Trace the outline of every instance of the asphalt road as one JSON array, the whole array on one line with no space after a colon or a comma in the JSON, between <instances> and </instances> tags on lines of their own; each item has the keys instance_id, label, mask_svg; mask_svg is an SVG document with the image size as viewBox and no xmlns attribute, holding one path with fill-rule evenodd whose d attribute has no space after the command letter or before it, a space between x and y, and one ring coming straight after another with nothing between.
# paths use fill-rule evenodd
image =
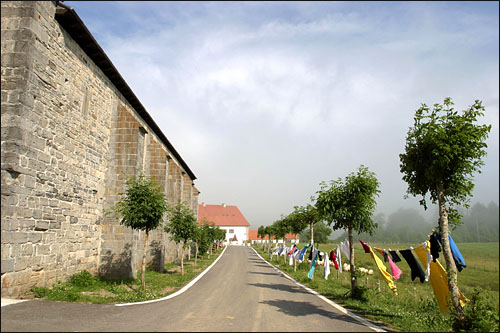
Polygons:
<instances>
[{"instance_id":1,"label":"asphalt road","mask_svg":"<svg viewBox=\"0 0 500 333\"><path fill-rule=\"evenodd\" d=\"M347 332L374 331L348 315L341 312L317 296L312 294L285 277L261 259L250 247L230 246L216 265L187 291L176 297L159 302L119 307L111 304L101 305L58 302L35 300L1 307L1 332L12 331L252 331L262 332L277 331L338 331Z\"/></svg>"}]
</instances>

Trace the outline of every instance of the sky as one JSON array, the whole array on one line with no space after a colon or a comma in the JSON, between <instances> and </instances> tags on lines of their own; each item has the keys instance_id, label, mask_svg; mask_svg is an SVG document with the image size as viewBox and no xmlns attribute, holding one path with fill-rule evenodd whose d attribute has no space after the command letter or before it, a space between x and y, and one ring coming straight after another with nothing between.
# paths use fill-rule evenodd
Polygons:
<instances>
[{"instance_id":1,"label":"sky","mask_svg":"<svg viewBox=\"0 0 500 333\"><path fill-rule=\"evenodd\" d=\"M404 198L407 188L400 172L399 154L404 153L405 141L416 110L424 103L431 106L451 96L457 110L463 110L479 99L485 107L485 114L478 122L492 125L482 172L474 177L475 186L471 203L499 203L499 2L150 2L64 1L74 9L157 124L197 177L195 184L200 191L199 203L237 205L253 229L270 224L293 211L293 207L309 204L320 188L320 182L343 178L363 165L376 174L381 186L376 211L387 216L402 208L414 208L430 219L437 219L436 210L431 207L426 213L418 203L419 198Z\"/></svg>"}]
</instances>

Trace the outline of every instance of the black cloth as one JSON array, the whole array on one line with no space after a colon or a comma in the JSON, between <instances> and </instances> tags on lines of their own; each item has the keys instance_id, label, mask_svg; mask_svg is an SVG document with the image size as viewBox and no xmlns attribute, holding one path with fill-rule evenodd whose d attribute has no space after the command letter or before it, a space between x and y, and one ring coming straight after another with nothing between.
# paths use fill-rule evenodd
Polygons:
<instances>
[{"instance_id":1,"label":"black cloth","mask_svg":"<svg viewBox=\"0 0 500 333\"><path fill-rule=\"evenodd\" d=\"M396 251L391 250L390 252L389 250L390 256L391 254L392 260L395 264L396 263L401 261L401 258L397 255Z\"/></svg>"},{"instance_id":2,"label":"black cloth","mask_svg":"<svg viewBox=\"0 0 500 333\"><path fill-rule=\"evenodd\" d=\"M439 258L439 252L441 252L441 248L439 240L436 234L434 232L430 237L430 251L434 262L436 262L437 258Z\"/></svg>"},{"instance_id":3,"label":"black cloth","mask_svg":"<svg viewBox=\"0 0 500 333\"><path fill-rule=\"evenodd\" d=\"M311 246L311 248L309 254L308 259L312 261L312 256L314 248L314 246Z\"/></svg>"},{"instance_id":4,"label":"black cloth","mask_svg":"<svg viewBox=\"0 0 500 333\"><path fill-rule=\"evenodd\" d=\"M400 253L404 258L407 262L410 267L411 271L411 280L414 281L416 277L420 277L420 281L422 284L425 280L425 274L421 267L418 263L411 251L412 250L408 249L406 250L399 250Z\"/></svg>"},{"instance_id":5,"label":"black cloth","mask_svg":"<svg viewBox=\"0 0 500 333\"><path fill-rule=\"evenodd\" d=\"M323 261L323 259L322 252L319 252L318 255L318 261Z\"/></svg>"}]
</instances>

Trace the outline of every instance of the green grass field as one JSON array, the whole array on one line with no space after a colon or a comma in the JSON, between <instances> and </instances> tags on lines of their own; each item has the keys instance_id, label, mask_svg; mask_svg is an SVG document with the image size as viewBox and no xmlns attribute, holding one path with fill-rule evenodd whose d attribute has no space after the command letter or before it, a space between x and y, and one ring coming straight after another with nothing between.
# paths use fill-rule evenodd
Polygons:
<instances>
[{"instance_id":1,"label":"green grass field","mask_svg":"<svg viewBox=\"0 0 500 333\"><path fill-rule=\"evenodd\" d=\"M282 256L278 267L300 282L312 287L322 294L352 310L376 322L383 323L392 330L407 331L449 331L451 327L451 315L440 313L434 295L430 282L421 283L417 280L411 281L409 268L405 260L397 264L403 272L400 279L395 281L399 296L394 295L382 278L370 254L365 253L358 241L355 245L355 260L356 266L374 270L373 275L364 274L358 277L359 285L367 287L365 301L351 299L348 295L350 288L350 273L344 272L340 274L333 268L328 280L323 279L323 266L318 266L312 281L306 277L310 265L303 262L295 273L292 266L284 265ZM498 331L499 287L499 243L466 243L457 245L466 261L467 266L458 276L459 287L466 297L471 298L476 287L480 287L483 294L493 312L487 323L486 327L494 327L493 331ZM389 249L405 249L418 244L401 244L397 245L377 244L369 244L373 247ZM337 244L321 244L320 251L330 252ZM269 256L257 245L256 249L270 262ZM271 263L276 264L276 256ZM301 249L305 244L298 244ZM389 265L385 265L390 273ZM441 257L440 263L445 263Z\"/></svg>"}]
</instances>

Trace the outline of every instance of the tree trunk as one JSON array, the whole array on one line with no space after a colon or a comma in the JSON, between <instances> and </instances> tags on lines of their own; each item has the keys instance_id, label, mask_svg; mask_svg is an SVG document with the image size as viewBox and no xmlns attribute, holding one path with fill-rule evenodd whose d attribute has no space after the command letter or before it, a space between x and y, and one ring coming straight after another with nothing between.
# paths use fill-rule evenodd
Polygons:
<instances>
[{"instance_id":1,"label":"tree trunk","mask_svg":"<svg viewBox=\"0 0 500 333\"><path fill-rule=\"evenodd\" d=\"M294 272L296 272L297 265L296 262L296 257L295 255L293 259L294 261ZM295 245L297 246L297 250L298 248L297 243L298 245L297 237L296 235L296 240Z\"/></svg>"},{"instance_id":2,"label":"tree trunk","mask_svg":"<svg viewBox=\"0 0 500 333\"><path fill-rule=\"evenodd\" d=\"M147 229L146 232L144 246L142 264L142 272L141 279L143 290L145 290L145 275L146 257L146 252L148 240L149 232Z\"/></svg>"},{"instance_id":3,"label":"tree trunk","mask_svg":"<svg viewBox=\"0 0 500 333\"><path fill-rule=\"evenodd\" d=\"M197 262L198 250L198 242L196 242L195 245L195 261L194 265L197 266Z\"/></svg>"},{"instance_id":4,"label":"tree trunk","mask_svg":"<svg viewBox=\"0 0 500 333\"><path fill-rule=\"evenodd\" d=\"M188 250L188 261L190 261L191 253L191 245L189 245Z\"/></svg>"},{"instance_id":5,"label":"tree trunk","mask_svg":"<svg viewBox=\"0 0 500 333\"><path fill-rule=\"evenodd\" d=\"M184 275L183 258L184 259L185 246L183 245L182 249L181 262L181 275Z\"/></svg>"},{"instance_id":6,"label":"tree trunk","mask_svg":"<svg viewBox=\"0 0 500 333\"><path fill-rule=\"evenodd\" d=\"M310 240L311 238L310 244L313 245L314 243L314 237L313 239L314 233L314 223L310 223Z\"/></svg>"},{"instance_id":7,"label":"tree trunk","mask_svg":"<svg viewBox=\"0 0 500 333\"><path fill-rule=\"evenodd\" d=\"M357 278L355 273L354 258L354 252L353 239L352 230L350 226L349 225L348 230L349 248L350 258L349 262L350 262L351 282L351 294L353 294L355 289L357 285Z\"/></svg>"},{"instance_id":8,"label":"tree trunk","mask_svg":"<svg viewBox=\"0 0 500 333\"><path fill-rule=\"evenodd\" d=\"M443 246L443 253L446 265L448 278L448 285L451 303L458 317L458 323L461 329L465 324L465 318L462 307L460 304L460 296L457 281L457 270L450 247L449 238L448 217L448 213L446 207L446 203L444 199L444 189L438 188L439 222L441 238L441 242Z\"/></svg>"}]
</instances>

